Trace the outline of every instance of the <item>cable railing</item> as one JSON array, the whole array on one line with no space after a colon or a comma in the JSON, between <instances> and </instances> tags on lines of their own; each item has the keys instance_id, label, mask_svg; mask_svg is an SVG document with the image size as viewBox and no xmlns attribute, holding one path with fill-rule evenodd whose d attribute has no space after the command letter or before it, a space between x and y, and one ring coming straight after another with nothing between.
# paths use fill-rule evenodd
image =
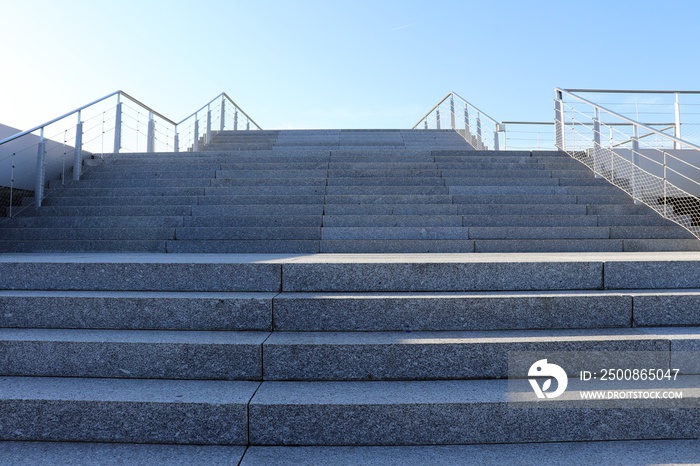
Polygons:
<instances>
[{"instance_id":1,"label":"cable railing","mask_svg":"<svg viewBox=\"0 0 700 466\"><path fill-rule=\"evenodd\" d=\"M454 92L450 92L419 120L411 129L453 129L464 138L467 143L477 150L498 150L502 145L500 141L501 125L495 120Z\"/></svg>"},{"instance_id":2,"label":"cable railing","mask_svg":"<svg viewBox=\"0 0 700 466\"><path fill-rule=\"evenodd\" d=\"M555 102L555 132L556 146L589 167L596 175L606 179L633 197L636 203L647 205L665 217L679 224L700 239L700 144L692 141L694 124L692 120L683 122L679 103L681 95L692 96L700 94L694 91L613 91L569 90L557 88ZM632 118L579 95L581 93L616 94L654 94L674 97L673 112L670 116L666 113L635 112L633 116L642 115L655 118L651 123L642 123Z\"/></svg>"},{"instance_id":3,"label":"cable railing","mask_svg":"<svg viewBox=\"0 0 700 466\"><path fill-rule=\"evenodd\" d=\"M39 207L51 188L63 185L70 180L79 180L86 159L127 152L138 153L193 151L198 150L200 143L209 143L215 131L261 129L226 93L222 93L180 122L171 120L122 91L116 91L41 125L0 140L0 217L12 217L22 209L31 206Z\"/></svg>"}]
</instances>

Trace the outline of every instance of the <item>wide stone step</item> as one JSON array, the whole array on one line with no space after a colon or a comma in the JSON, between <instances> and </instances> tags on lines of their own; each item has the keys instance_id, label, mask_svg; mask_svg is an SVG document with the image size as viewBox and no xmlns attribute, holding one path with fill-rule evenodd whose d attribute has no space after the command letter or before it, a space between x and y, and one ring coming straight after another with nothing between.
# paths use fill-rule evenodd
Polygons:
<instances>
[{"instance_id":1,"label":"wide stone step","mask_svg":"<svg viewBox=\"0 0 700 466\"><path fill-rule=\"evenodd\" d=\"M310 240L300 239L269 239L214 240L188 240L168 241L166 247L166 252L177 254L194 253L203 254L314 254L320 252L319 239Z\"/></svg>"},{"instance_id":2,"label":"wide stone step","mask_svg":"<svg viewBox=\"0 0 700 466\"><path fill-rule=\"evenodd\" d=\"M0 442L0 455L8 464L21 465L57 465L90 466L97 464L105 466L113 466L124 464L139 466L225 466L238 463L247 449L243 446L180 445L164 444L129 444L70 442L15 442Z\"/></svg>"},{"instance_id":3,"label":"wide stone step","mask_svg":"<svg viewBox=\"0 0 700 466\"><path fill-rule=\"evenodd\" d=\"M192 206L191 213L192 217L203 216L207 217L216 216L228 217L233 216L257 216L261 215L280 216L321 216L324 209L323 203L314 203L312 204L257 204L235 205L204 205Z\"/></svg>"},{"instance_id":4,"label":"wide stone step","mask_svg":"<svg viewBox=\"0 0 700 466\"><path fill-rule=\"evenodd\" d=\"M700 346L700 328L694 327L656 332L654 328L636 329L607 329L467 331L355 332L274 332L265 340L263 354L265 380L293 381L398 380L492 379L507 378L514 369L509 357L513 354L532 353L532 362L554 354L578 352L583 355L599 352L636 352L638 364L664 368L683 366L683 375L700 371L698 363L684 364L684 352L695 350ZM562 355L570 374L577 374L585 368L584 361L568 360ZM620 364L626 363L620 355Z\"/></svg>"},{"instance_id":5,"label":"wide stone step","mask_svg":"<svg viewBox=\"0 0 700 466\"><path fill-rule=\"evenodd\" d=\"M59 216L62 217L75 216L79 217L94 216L187 216L192 214L193 206L189 205L138 205L134 206L122 205L116 205L106 206L102 205L82 206L43 206L37 209L30 209L23 212L23 215L53 217Z\"/></svg>"},{"instance_id":6,"label":"wide stone step","mask_svg":"<svg viewBox=\"0 0 700 466\"><path fill-rule=\"evenodd\" d=\"M435 227L439 226L444 227L461 227L463 224L462 216L458 215L323 215L323 222L324 229L332 227Z\"/></svg>"},{"instance_id":7,"label":"wide stone step","mask_svg":"<svg viewBox=\"0 0 700 466\"><path fill-rule=\"evenodd\" d=\"M321 238L324 240L362 240L449 240L468 239L468 229L460 226L456 227L444 226L426 226L374 227L367 226L353 227L330 227L324 226L321 231Z\"/></svg>"},{"instance_id":8,"label":"wide stone step","mask_svg":"<svg viewBox=\"0 0 700 466\"><path fill-rule=\"evenodd\" d=\"M50 206L154 206L158 205L169 206L181 206L197 204L199 199L204 198L197 196L167 196L156 195L152 196L122 196L88 197L84 196L74 197L46 197L41 205Z\"/></svg>"},{"instance_id":9,"label":"wide stone step","mask_svg":"<svg viewBox=\"0 0 700 466\"><path fill-rule=\"evenodd\" d=\"M64 197L76 197L80 196L91 197L107 197L120 196L127 197L150 196L163 196L167 197L178 196L200 196L205 194L205 187L189 187L185 186L181 187L115 187L111 188L105 187L100 188L80 187L77 183L74 187L59 189L52 192L47 196L51 198Z\"/></svg>"},{"instance_id":10,"label":"wide stone step","mask_svg":"<svg viewBox=\"0 0 700 466\"><path fill-rule=\"evenodd\" d=\"M253 446L248 448L240 466L285 466L289 464L332 464L342 466L365 464L393 464L449 466L459 464L476 464L484 466L501 466L507 464L533 465L538 464L576 464L582 466L597 466L603 464L614 464L612 458L619 458L623 462L640 465L665 464L691 464L696 461L700 442L695 439L681 440L654 440L587 442L540 442L536 443L420 446L310 446L303 447ZM182 451L182 456L189 457L189 451ZM75 446L82 449L88 447Z\"/></svg>"},{"instance_id":11,"label":"wide stone step","mask_svg":"<svg viewBox=\"0 0 700 466\"><path fill-rule=\"evenodd\" d=\"M548 400L549 409L543 408L528 385L523 395L527 401L509 402L508 382L504 380L485 380L354 382L264 382L250 403L250 442L254 445L425 445L485 443L512 443L566 441L591 441L696 438L700 422L697 413L697 377L688 377L678 381L676 385L683 387L683 398L679 400L659 400L612 404L606 400L580 402L576 399ZM635 384L629 383L627 388L633 391Z\"/></svg>"},{"instance_id":12,"label":"wide stone step","mask_svg":"<svg viewBox=\"0 0 700 466\"><path fill-rule=\"evenodd\" d=\"M89 228L80 226L59 228L54 226L41 228L0 228L0 240L7 241L78 240L89 241L120 240L142 241L175 239L176 228L138 228L134 227L126 228L103 227Z\"/></svg>"},{"instance_id":13,"label":"wide stone step","mask_svg":"<svg viewBox=\"0 0 700 466\"><path fill-rule=\"evenodd\" d=\"M419 177L405 177L399 176L377 177L336 177L328 178L327 183L329 187L332 186L444 186L446 180L436 174L435 176Z\"/></svg>"},{"instance_id":14,"label":"wide stone step","mask_svg":"<svg viewBox=\"0 0 700 466\"><path fill-rule=\"evenodd\" d=\"M607 239L611 237L611 227L606 227L577 226L551 227L546 228L538 227L528 227L510 226L488 227L475 226L468 229L470 239L573 239Z\"/></svg>"},{"instance_id":15,"label":"wide stone step","mask_svg":"<svg viewBox=\"0 0 700 466\"><path fill-rule=\"evenodd\" d=\"M7 253L163 253L167 252L167 240L60 240L53 239L43 240L34 240L9 240L0 242L0 252Z\"/></svg>"},{"instance_id":16,"label":"wide stone step","mask_svg":"<svg viewBox=\"0 0 700 466\"><path fill-rule=\"evenodd\" d=\"M305 177L317 178L326 177L328 170L324 168L325 169L295 170L274 169L266 170L253 170L249 171L229 170L217 170L215 177L222 179L245 178L307 178Z\"/></svg>"},{"instance_id":17,"label":"wide stone step","mask_svg":"<svg viewBox=\"0 0 700 466\"><path fill-rule=\"evenodd\" d=\"M128 188L173 187L177 188L204 187L212 185L212 175L210 174L204 177L153 179L145 179L141 178L137 179L130 178L112 179L107 178L101 179L82 179L77 182L66 183L66 186L78 188L96 188L100 189L107 188ZM60 181L49 181L49 189L61 188L63 186Z\"/></svg>"},{"instance_id":18,"label":"wide stone step","mask_svg":"<svg viewBox=\"0 0 700 466\"><path fill-rule=\"evenodd\" d=\"M160 330L212 330L222 331L251 330L270 331L272 324L272 293L209 292L53 291L30 290L20 291L0 290L0 304L1 326L7 328L104 329L125 330L153 329Z\"/></svg>"},{"instance_id":19,"label":"wide stone step","mask_svg":"<svg viewBox=\"0 0 700 466\"><path fill-rule=\"evenodd\" d=\"M257 215L215 216L202 216L184 217L180 226L189 227L226 227L230 228L239 227L321 227L323 219L322 215L265 215L264 211Z\"/></svg>"},{"instance_id":20,"label":"wide stone step","mask_svg":"<svg viewBox=\"0 0 700 466\"><path fill-rule=\"evenodd\" d=\"M361 185L359 186L328 186L325 192L329 195L367 195L390 194L421 195L449 195L449 188L445 186L378 186L374 185L366 186Z\"/></svg>"},{"instance_id":21,"label":"wide stone step","mask_svg":"<svg viewBox=\"0 0 700 466\"><path fill-rule=\"evenodd\" d=\"M297 332L325 331L332 332L371 331L429 331L480 330L594 328L673 325L700 325L700 313L693 311L700 300L700 293L696 290L670 292L650 291L637 293L621 291L510 292L437 293L282 293L274 298L274 330ZM679 313L670 312L679 304Z\"/></svg>"},{"instance_id":22,"label":"wide stone step","mask_svg":"<svg viewBox=\"0 0 700 466\"><path fill-rule=\"evenodd\" d=\"M333 254L355 254L368 253L372 254L395 253L409 254L414 253L435 253L439 254L448 253L474 253L474 241L464 239L394 239L390 240L382 239L345 239L339 240L323 239L319 246L319 252Z\"/></svg>"},{"instance_id":23,"label":"wide stone step","mask_svg":"<svg viewBox=\"0 0 700 466\"><path fill-rule=\"evenodd\" d=\"M482 253L545 252L633 252L656 251L695 251L700 250L700 242L695 239L636 239L583 239L574 241L559 239L497 239L493 240L487 239L475 240L475 252Z\"/></svg>"},{"instance_id":24,"label":"wide stone step","mask_svg":"<svg viewBox=\"0 0 700 466\"><path fill-rule=\"evenodd\" d=\"M245 445L247 441L248 418L247 405L260 383L244 381L148 380L128 379L16 377L1 377L0 382L3 387L0 402L4 408L0 412L0 436L3 440L24 441L116 442L225 445Z\"/></svg>"},{"instance_id":25,"label":"wide stone step","mask_svg":"<svg viewBox=\"0 0 700 466\"><path fill-rule=\"evenodd\" d=\"M263 332L136 330L18 329L0 329L0 340L3 346L13 356L0 363L0 374L14 376L176 379L256 380L262 379L262 343L270 333Z\"/></svg>"},{"instance_id":26,"label":"wide stone step","mask_svg":"<svg viewBox=\"0 0 700 466\"><path fill-rule=\"evenodd\" d=\"M186 167L180 167L183 169L153 171L147 172L138 170L118 172L114 172L111 170L91 170L83 174L81 178L88 180L117 179L150 180L151 179L177 179L190 177L193 178L212 178L217 171L213 169L209 170L190 170Z\"/></svg>"},{"instance_id":27,"label":"wide stone step","mask_svg":"<svg viewBox=\"0 0 700 466\"><path fill-rule=\"evenodd\" d=\"M290 227L270 226L268 227L185 227L177 228L174 235L176 240L321 240L321 227Z\"/></svg>"},{"instance_id":28,"label":"wide stone step","mask_svg":"<svg viewBox=\"0 0 700 466\"><path fill-rule=\"evenodd\" d=\"M0 223L0 229L4 227L7 228L115 228L119 229L130 228L171 228L183 226L183 217L179 216L136 216L132 217L124 216L113 216L59 217L44 216L40 217L16 217L12 221L4 223Z\"/></svg>"},{"instance_id":29,"label":"wide stone step","mask_svg":"<svg viewBox=\"0 0 700 466\"><path fill-rule=\"evenodd\" d=\"M304 186L325 187L327 183L325 175L323 177L293 178L229 178L225 179L219 178L210 179L210 185L213 187L232 187L255 186L267 187L268 186Z\"/></svg>"}]
</instances>

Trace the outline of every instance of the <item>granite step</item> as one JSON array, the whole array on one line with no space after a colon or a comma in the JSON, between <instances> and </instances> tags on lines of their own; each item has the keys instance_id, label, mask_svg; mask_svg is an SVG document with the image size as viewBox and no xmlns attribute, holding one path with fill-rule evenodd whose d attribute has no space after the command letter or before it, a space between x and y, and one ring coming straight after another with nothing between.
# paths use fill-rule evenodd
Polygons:
<instances>
[{"instance_id":1,"label":"granite step","mask_svg":"<svg viewBox=\"0 0 700 466\"><path fill-rule=\"evenodd\" d=\"M571 376L587 368L585 356L596 353L627 353L634 354L638 364L661 368L683 366L683 375L700 373L700 364L684 362L683 355L700 348L700 327L690 327L681 329L599 329L537 330L369 332L292 332L274 331L263 345L265 381L441 380L506 379L518 364L509 359L514 354L531 354L532 362L556 354ZM618 356L618 364L629 364L622 356ZM576 360L576 352L583 361Z\"/></svg>"},{"instance_id":2,"label":"granite step","mask_svg":"<svg viewBox=\"0 0 700 466\"><path fill-rule=\"evenodd\" d=\"M121 330L174 330L239 331L246 330L269 331L272 325L272 299L276 294L260 292L216 292L84 291L0 290L0 328L104 329Z\"/></svg>"},{"instance_id":3,"label":"granite step","mask_svg":"<svg viewBox=\"0 0 700 466\"><path fill-rule=\"evenodd\" d=\"M264 382L251 401L249 435L251 445L443 445L569 441L590 441L682 439L696 439L700 423L698 413L697 377L681 377L673 386L684 394L682 399L611 403L605 400L581 402L574 397L583 389L570 379L570 397L560 400L547 400L548 408L543 408L528 385L510 397L507 380L379 381L325 382ZM628 390L634 390L638 384L625 384ZM601 384L590 384L598 389Z\"/></svg>"},{"instance_id":4,"label":"granite step","mask_svg":"<svg viewBox=\"0 0 700 466\"><path fill-rule=\"evenodd\" d=\"M260 383L247 381L222 381L127 379L31 377L0 377L3 388L0 401L4 409L0 411L0 438L6 441L81 442L106 442L229 445L245 445L248 440L248 420L247 405Z\"/></svg>"},{"instance_id":5,"label":"granite step","mask_svg":"<svg viewBox=\"0 0 700 466\"><path fill-rule=\"evenodd\" d=\"M613 466L665 464L692 464L696 462L700 444L697 439L682 440L647 440L591 442L549 442L506 444L446 445L433 446L315 446L298 447L270 446L253 446L248 448L240 466L283 466L289 464L308 466L323 464L346 466L362 464L387 465L395 464L449 466L457 464L476 464L484 466L501 466L505 464L517 464L523 466L538 466L542 464L576 464L582 466L598 466L602 464ZM183 452L184 456L189 457L189 452Z\"/></svg>"},{"instance_id":6,"label":"granite step","mask_svg":"<svg viewBox=\"0 0 700 466\"><path fill-rule=\"evenodd\" d=\"M82 466L91 466L98 464L105 466L113 466L126 464L137 466L228 466L239 463L247 448L243 446L181 445L167 444L133 444L70 442L38 442L6 441L0 443L0 455L7 464L33 466L65 465Z\"/></svg>"},{"instance_id":7,"label":"granite step","mask_svg":"<svg viewBox=\"0 0 700 466\"><path fill-rule=\"evenodd\" d=\"M137 330L46 329L0 329L0 341L5 350L13 356L0 362L0 374L4 376L129 378L145 379L228 380L262 380L262 343L269 336L269 332Z\"/></svg>"}]
</instances>

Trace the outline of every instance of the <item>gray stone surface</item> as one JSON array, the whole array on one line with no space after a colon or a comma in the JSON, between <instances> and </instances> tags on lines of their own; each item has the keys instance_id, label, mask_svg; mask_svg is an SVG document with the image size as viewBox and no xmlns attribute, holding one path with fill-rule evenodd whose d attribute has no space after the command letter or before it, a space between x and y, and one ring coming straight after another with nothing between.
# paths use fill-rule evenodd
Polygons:
<instances>
[{"instance_id":1,"label":"gray stone surface","mask_svg":"<svg viewBox=\"0 0 700 466\"><path fill-rule=\"evenodd\" d=\"M260 380L262 376L262 359L261 344L268 336L268 332L178 331L154 330L0 329L0 374L22 376L61 377L92 377L245 380Z\"/></svg>"},{"instance_id":2,"label":"gray stone surface","mask_svg":"<svg viewBox=\"0 0 700 466\"><path fill-rule=\"evenodd\" d=\"M419 239L367 240L358 239L354 240L342 239L344 240L321 240L319 248L321 253L429 253L435 253L439 254L450 253L469 253L474 252L474 241L466 240L429 239L423 240Z\"/></svg>"},{"instance_id":3,"label":"gray stone surface","mask_svg":"<svg viewBox=\"0 0 700 466\"><path fill-rule=\"evenodd\" d=\"M186 240L168 241L166 247L168 253L184 254L185 253L208 254L230 254L253 253L261 254L272 253L307 254L314 254L320 251L319 240L265 239L257 240ZM262 291L260 290L250 290L253 291Z\"/></svg>"},{"instance_id":4,"label":"gray stone surface","mask_svg":"<svg viewBox=\"0 0 700 466\"><path fill-rule=\"evenodd\" d=\"M555 353L572 352L583 354L595 352L658 352L663 362L668 362L671 339L680 337L630 329L502 331L495 335L491 332L366 332L346 333L324 332L274 332L264 343L264 368L265 380L395 380L482 379L507 378L509 373L509 353L533 352L533 360L544 359ZM573 374L585 369L587 365L572 362L566 366Z\"/></svg>"},{"instance_id":5,"label":"gray stone surface","mask_svg":"<svg viewBox=\"0 0 700 466\"><path fill-rule=\"evenodd\" d=\"M700 326L700 290L653 292L633 294L634 312L634 322L636 326L644 327L663 326Z\"/></svg>"},{"instance_id":6,"label":"gray stone surface","mask_svg":"<svg viewBox=\"0 0 700 466\"><path fill-rule=\"evenodd\" d=\"M462 226L462 216L458 215L401 215L395 214L393 215L324 215L323 220L324 229L331 227L370 227L381 226L385 227L400 226L424 227L433 226L439 226L458 227Z\"/></svg>"},{"instance_id":7,"label":"gray stone surface","mask_svg":"<svg viewBox=\"0 0 700 466\"><path fill-rule=\"evenodd\" d=\"M594 227L598 225L598 220L596 216L580 215L504 215L467 215L463 216L463 220L464 226L471 227L537 227L542 231L546 227Z\"/></svg>"},{"instance_id":8,"label":"gray stone surface","mask_svg":"<svg viewBox=\"0 0 700 466\"><path fill-rule=\"evenodd\" d=\"M360 240L364 239L371 240L450 240L459 239L466 240L469 238L468 229L460 226L455 227L441 226L384 226L380 227L372 226L350 227L330 227L324 226L321 231L322 240Z\"/></svg>"},{"instance_id":9,"label":"gray stone surface","mask_svg":"<svg viewBox=\"0 0 700 466\"><path fill-rule=\"evenodd\" d=\"M345 263L307 263L295 262L284 265L284 291L464 291L594 289L602 289L603 267L602 262L541 262L535 261L505 262L419 262L382 262L380 258L372 263L351 262Z\"/></svg>"},{"instance_id":10,"label":"gray stone surface","mask_svg":"<svg viewBox=\"0 0 700 466\"><path fill-rule=\"evenodd\" d=\"M135 254L89 255L59 255L32 257L22 255L16 256L10 255L0 256L0 289L49 290L159 291L276 291L280 290L281 266L277 264L258 262L248 262L246 256L212 257L204 256Z\"/></svg>"},{"instance_id":11,"label":"gray stone surface","mask_svg":"<svg viewBox=\"0 0 700 466\"><path fill-rule=\"evenodd\" d=\"M620 260L607 262L605 266L605 289L646 289L677 288L700 288L700 263L692 260L651 260L647 261L641 260L631 261Z\"/></svg>"},{"instance_id":12,"label":"gray stone surface","mask_svg":"<svg viewBox=\"0 0 700 466\"><path fill-rule=\"evenodd\" d=\"M515 464L522 466L540 466L544 464L573 464L583 466L613 466L677 464L696 464L700 453L700 440L646 440L640 441L517 444L381 447L377 446L361 447L269 447L253 446L247 450L241 466L284 466L290 464L301 466L315 466L321 464L331 464L340 466L375 465L389 466L424 465L446 466L476 464L486 466L499 466Z\"/></svg>"},{"instance_id":13,"label":"gray stone surface","mask_svg":"<svg viewBox=\"0 0 700 466\"><path fill-rule=\"evenodd\" d=\"M0 291L0 328L90 328L117 329L250 330L272 330L272 299L275 293L145 292L87 291Z\"/></svg>"},{"instance_id":14,"label":"gray stone surface","mask_svg":"<svg viewBox=\"0 0 700 466\"><path fill-rule=\"evenodd\" d=\"M475 381L376 382L263 382L250 404L250 440L253 445L404 445L573 441L697 438L698 422L696 395L685 397L681 403L642 404L637 407L609 406L599 402L567 405L559 404L551 409L533 405L511 406L507 401L507 382L497 380Z\"/></svg>"},{"instance_id":15,"label":"gray stone surface","mask_svg":"<svg viewBox=\"0 0 700 466\"><path fill-rule=\"evenodd\" d=\"M606 239L610 238L610 227L573 226L551 226L547 228L537 227L518 227L512 226L486 227L477 226L469 228L469 238L472 239Z\"/></svg>"},{"instance_id":16,"label":"gray stone surface","mask_svg":"<svg viewBox=\"0 0 700 466\"><path fill-rule=\"evenodd\" d=\"M260 384L256 382L234 381L195 381L18 377L4 377L0 379L3 389L0 399L0 436L6 440L169 443L176 444L245 445L247 441L247 403Z\"/></svg>"},{"instance_id":17,"label":"gray stone surface","mask_svg":"<svg viewBox=\"0 0 700 466\"><path fill-rule=\"evenodd\" d=\"M129 465L138 466L237 466L245 453L245 447L241 446L164 445L61 442L0 442L0 463L8 465L23 466L53 466L60 465L83 466L93 466L97 464L105 466Z\"/></svg>"},{"instance_id":18,"label":"gray stone surface","mask_svg":"<svg viewBox=\"0 0 700 466\"><path fill-rule=\"evenodd\" d=\"M648 238L644 239L623 239L623 250L631 252L648 251L696 251L700 250L700 242L697 238L689 239L651 239Z\"/></svg>"},{"instance_id":19,"label":"gray stone surface","mask_svg":"<svg viewBox=\"0 0 700 466\"><path fill-rule=\"evenodd\" d=\"M482 253L536 252L621 252L624 250L623 245L624 240L618 239L578 239L574 241L570 239L503 239L499 240L481 239L475 241L475 252Z\"/></svg>"},{"instance_id":20,"label":"gray stone surface","mask_svg":"<svg viewBox=\"0 0 700 466\"><path fill-rule=\"evenodd\" d=\"M264 227L242 226L240 227L182 227L175 229L174 239L179 240L317 240L321 239L321 227L296 227L274 226Z\"/></svg>"},{"instance_id":21,"label":"gray stone surface","mask_svg":"<svg viewBox=\"0 0 700 466\"><path fill-rule=\"evenodd\" d=\"M489 292L467 293L283 293L275 297L274 314L275 331L405 331L438 330L486 330L509 329L629 327L632 321L632 297L621 293L599 292ZM639 314L636 308L639 297L635 294L635 321L649 325L664 325L645 315L658 310L659 304L642 302ZM700 325L700 313L694 310L700 306L685 307L686 318L679 316L679 320L687 325ZM700 301L700 291L697 296L690 296L691 302ZM676 306L669 304L667 317Z\"/></svg>"}]
</instances>

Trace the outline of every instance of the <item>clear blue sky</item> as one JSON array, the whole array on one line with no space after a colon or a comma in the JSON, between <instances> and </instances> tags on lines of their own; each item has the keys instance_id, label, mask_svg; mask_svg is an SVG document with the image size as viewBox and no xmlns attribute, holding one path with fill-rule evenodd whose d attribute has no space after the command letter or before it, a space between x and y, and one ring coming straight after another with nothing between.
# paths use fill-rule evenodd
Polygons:
<instances>
[{"instance_id":1,"label":"clear blue sky","mask_svg":"<svg viewBox=\"0 0 700 466\"><path fill-rule=\"evenodd\" d=\"M181 119L224 90L264 128L409 128L448 91L455 91L498 120L552 120L553 87L652 89L700 89L698 63L700 2L670 0L655 4L624 0L441 1L437 0L245 0L167 0L4 0L0 22L1 63L0 68L0 123L26 129L120 88L174 120Z\"/></svg>"}]
</instances>

